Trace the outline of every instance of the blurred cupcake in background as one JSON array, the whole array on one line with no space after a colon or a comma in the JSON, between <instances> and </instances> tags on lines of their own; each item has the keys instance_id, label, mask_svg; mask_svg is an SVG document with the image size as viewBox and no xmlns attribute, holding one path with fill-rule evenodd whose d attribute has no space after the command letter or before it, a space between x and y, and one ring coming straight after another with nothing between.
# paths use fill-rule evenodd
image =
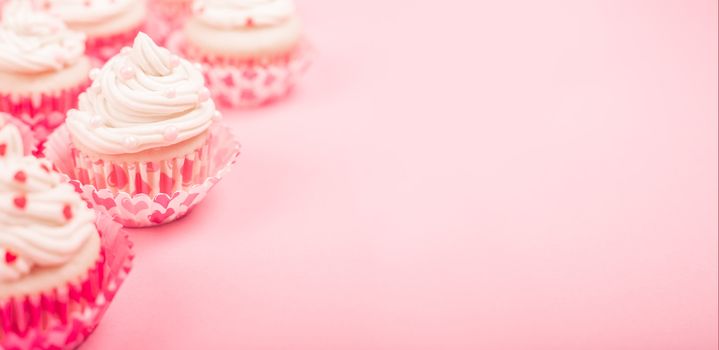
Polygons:
<instances>
[{"instance_id":1,"label":"blurred cupcake in background","mask_svg":"<svg viewBox=\"0 0 719 350\"><path fill-rule=\"evenodd\" d=\"M144 31L154 39L158 44L165 44L168 37L171 33L183 27L184 22L190 14L193 0L147 0L149 15L153 20L147 22Z\"/></svg>"},{"instance_id":2,"label":"blurred cupcake in background","mask_svg":"<svg viewBox=\"0 0 719 350\"><path fill-rule=\"evenodd\" d=\"M103 63L118 52L124 46L129 45L145 23L147 13L145 0L34 0L45 10L63 20L70 29L85 33L87 37L87 53Z\"/></svg>"},{"instance_id":3,"label":"blurred cupcake in background","mask_svg":"<svg viewBox=\"0 0 719 350\"><path fill-rule=\"evenodd\" d=\"M255 105L263 104L283 96L290 90L309 65L309 49L303 34L302 27L293 2L289 0L197 0L193 6L193 13L184 25L183 35L171 39L171 46L178 45L188 58L202 63L209 87L218 103L228 107Z\"/></svg>"},{"instance_id":4,"label":"blurred cupcake in background","mask_svg":"<svg viewBox=\"0 0 719 350\"><path fill-rule=\"evenodd\" d=\"M64 121L66 111L76 106L78 94L86 88L89 83L88 76L91 66L89 59L84 54L85 35L68 29L61 20L40 11L34 11L30 2L22 0L11 0L5 5L0 26L0 112L5 112L19 118L33 129L41 140L52 130Z\"/></svg>"},{"instance_id":5,"label":"blurred cupcake in background","mask_svg":"<svg viewBox=\"0 0 719 350\"><path fill-rule=\"evenodd\" d=\"M91 72L92 85L79 97L79 109L69 111L66 125L51 136L46 154L73 180L98 190L104 196L129 198L136 195L144 201L163 203L165 213L170 199L177 199L185 207L173 209L168 216L158 214L153 216L149 203L139 207L127 205L132 214L125 223L133 226L163 223L182 215L219 179L218 173L232 163L239 146L223 127L219 127L220 112L216 110L200 70L193 64L156 45L147 35L140 32L132 45L111 59L102 68ZM201 194L192 196L189 191L208 184ZM105 208L117 210L117 203L110 203ZM141 209L149 209L135 217ZM61 155L68 148L70 154ZM58 142L53 140L56 133ZM94 201L98 196L90 196ZM96 201L101 204L108 201Z\"/></svg>"},{"instance_id":6,"label":"blurred cupcake in background","mask_svg":"<svg viewBox=\"0 0 719 350\"><path fill-rule=\"evenodd\" d=\"M87 91L80 96L78 109L68 112L67 127L74 145L77 149L76 160L77 178L86 183L113 190L154 194L160 192L171 193L206 177L207 164L205 164L210 126L218 113L206 87L201 73L194 65L170 53L167 49L159 47L144 33L139 33L132 47L108 61L103 68L93 74L93 83ZM137 172L119 175L113 169L126 169L129 162ZM106 167L96 167L97 161L110 165ZM137 175L140 181L134 181Z\"/></svg>"},{"instance_id":7,"label":"blurred cupcake in background","mask_svg":"<svg viewBox=\"0 0 719 350\"><path fill-rule=\"evenodd\" d=\"M11 132L10 129L14 133L16 130L19 135L23 151L23 155L27 155L34 154L37 150L38 141L35 136L35 133L25 124L20 120L6 113L0 112L0 135ZM7 153L7 145L0 144L0 157ZM6 139L7 134L5 137L0 136L0 139Z\"/></svg>"},{"instance_id":8,"label":"blurred cupcake in background","mask_svg":"<svg viewBox=\"0 0 719 350\"><path fill-rule=\"evenodd\" d=\"M74 348L93 330L129 269L131 256L129 241L120 235L119 227L108 218L98 220L94 211L88 207L71 185L64 182L61 175L53 170L50 161L23 155L23 142L19 131L12 123L0 127L0 220L0 333L0 349L57 349Z\"/></svg>"}]
</instances>

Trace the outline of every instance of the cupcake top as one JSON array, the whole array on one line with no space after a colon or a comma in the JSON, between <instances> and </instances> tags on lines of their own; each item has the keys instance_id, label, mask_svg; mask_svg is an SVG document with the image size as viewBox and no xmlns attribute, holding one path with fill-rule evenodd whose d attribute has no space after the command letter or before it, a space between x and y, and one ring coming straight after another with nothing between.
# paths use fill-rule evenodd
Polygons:
<instances>
[{"instance_id":1,"label":"cupcake top","mask_svg":"<svg viewBox=\"0 0 719 350\"><path fill-rule=\"evenodd\" d=\"M19 131L11 123L0 128L0 284L17 280L32 272L33 268L61 266L71 260L81 249L90 236L97 233L94 213L74 190L72 185L62 182L60 175L51 169L52 165L49 161L22 155L22 142Z\"/></svg>"},{"instance_id":2,"label":"cupcake top","mask_svg":"<svg viewBox=\"0 0 719 350\"><path fill-rule=\"evenodd\" d=\"M138 33L132 47L123 49L121 53L112 58L99 70L91 70L90 77L94 83L79 97L79 109L68 112L67 127L74 139L93 151L108 155L133 153L154 148L173 145L199 135L208 130L214 117L218 115L208 89L204 85L204 79L198 67L158 46L145 33Z\"/></svg>"},{"instance_id":3,"label":"cupcake top","mask_svg":"<svg viewBox=\"0 0 719 350\"><path fill-rule=\"evenodd\" d=\"M205 24L209 26L225 29L235 29L259 26L270 26L279 24L287 20L293 16L295 12L295 7L292 0L196 0L193 7L196 18Z\"/></svg>"},{"instance_id":4,"label":"cupcake top","mask_svg":"<svg viewBox=\"0 0 719 350\"><path fill-rule=\"evenodd\" d=\"M144 6L144 4L137 4L137 0L41 0L43 7L66 22L74 24L91 24L105 21L118 15L128 10L131 5Z\"/></svg>"},{"instance_id":5,"label":"cupcake top","mask_svg":"<svg viewBox=\"0 0 719 350\"><path fill-rule=\"evenodd\" d=\"M68 30L61 20L45 13L33 10L30 1L20 0L14 0L7 3L3 9L2 20L0 27L0 71L29 74L60 70L76 63L83 56L85 49L85 34Z\"/></svg>"}]
</instances>

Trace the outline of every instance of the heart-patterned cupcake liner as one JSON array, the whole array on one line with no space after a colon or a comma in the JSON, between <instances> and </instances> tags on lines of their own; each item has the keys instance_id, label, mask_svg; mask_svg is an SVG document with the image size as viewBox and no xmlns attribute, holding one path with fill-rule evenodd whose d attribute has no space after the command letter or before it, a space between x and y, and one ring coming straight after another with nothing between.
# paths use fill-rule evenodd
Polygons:
<instances>
[{"instance_id":1,"label":"heart-patterned cupcake liner","mask_svg":"<svg viewBox=\"0 0 719 350\"><path fill-rule=\"evenodd\" d=\"M65 174L76 189L95 209L108 214L126 227L144 227L165 224L183 217L196 205L204 199L210 189L228 172L239 156L239 144L228 127L220 125L212 125L204 158L197 158L205 169L190 172L197 176L183 176L183 165L173 166L175 170L170 170L167 176L169 183L180 183L189 181L182 189L153 194L138 192L144 186L134 186L132 191L99 188L77 177L76 161L73 150L71 138L65 126L58 128L47 141L45 154L48 159L52 161L61 173ZM119 176L111 171L124 171L121 177L128 179L142 178L147 175L148 163L132 167L111 168L107 179L113 182ZM161 169L152 165L153 169Z\"/></svg>"},{"instance_id":2,"label":"heart-patterned cupcake liner","mask_svg":"<svg viewBox=\"0 0 719 350\"><path fill-rule=\"evenodd\" d=\"M116 222L106 215L98 215L96 225L101 237L101 253L96 263L88 272L85 278L76 282L69 282L64 286L37 295L0 300L0 349L11 350L36 349L73 349L79 346L92 332L97 326L131 269L133 257L132 245L127 235Z\"/></svg>"},{"instance_id":3,"label":"heart-patterned cupcake liner","mask_svg":"<svg viewBox=\"0 0 719 350\"><path fill-rule=\"evenodd\" d=\"M311 66L315 52L311 45L305 40L292 51L282 56L269 60L235 60L206 53L194 48L187 44L184 34L178 31L172 34L167 41L167 47L174 52L181 53L190 60L200 63L209 89L215 102L224 107L252 107L270 103L287 95Z\"/></svg>"},{"instance_id":4,"label":"heart-patterned cupcake liner","mask_svg":"<svg viewBox=\"0 0 719 350\"><path fill-rule=\"evenodd\" d=\"M144 30L147 34L151 36L156 43L164 45L167 39L171 33L181 28L184 23L191 13L192 0L174 0L170 1L156 0L148 1L148 10L151 20L146 23Z\"/></svg>"},{"instance_id":5,"label":"heart-patterned cupcake liner","mask_svg":"<svg viewBox=\"0 0 719 350\"><path fill-rule=\"evenodd\" d=\"M85 91L91 82L86 76L82 81L72 87L53 91L49 91L41 93L0 93L0 112L4 112L13 116L19 119L33 130L39 142L43 142L52 131L63 123L65 119L67 111L76 107L79 94Z\"/></svg>"}]
</instances>

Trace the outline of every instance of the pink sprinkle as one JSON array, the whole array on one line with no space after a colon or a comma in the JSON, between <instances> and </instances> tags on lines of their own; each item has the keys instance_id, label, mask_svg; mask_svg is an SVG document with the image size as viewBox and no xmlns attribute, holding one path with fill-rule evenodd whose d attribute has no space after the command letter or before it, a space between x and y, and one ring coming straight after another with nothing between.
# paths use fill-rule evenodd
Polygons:
<instances>
[{"instance_id":1,"label":"pink sprinkle","mask_svg":"<svg viewBox=\"0 0 719 350\"><path fill-rule=\"evenodd\" d=\"M10 265L11 264L17 259L17 255L9 251L6 251L5 258L5 260L6 264Z\"/></svg>"},{"instance_id":2,"label":"pink sprinkle","mask_svg":"<svg viewBox=\"0 0 719 350\"><path fill-rule=\"evenodd\" d=\"M54 58L56 62L62 65L64 65L66 62L67 61L64 52L57 52Z\"/></svg>"},{"instance_id":3,"label":"pink sprinkle","mask_svg":"<svg viewBox=\"0 0 719 350\"><path fill-rule=\"evenodd\" d=\"M180 59L179 57L175 55L171 55L169 59L169 64L170 68L174 68L180 65Z\"/></svg>"},{"instance_id":4,"label":"pink sprinkle","mask_svg":"<svg viewBox=\"0 0 719 350\"><path fill-rule=\"evenodd\" d=\"M89 78L92 80L96 80L100 73L100 70L97 68L92 68L89 73Z\"/></svg>"},{"instance_id":5,"label":"pink sprinkle","mask_svg":"<svg viewBox=\"0 0 719 350\"><path fill-rule=\"evenodd\" d=\"M178 130L177 127L173 126L169 126L167 127L166 127L163 133L165 140L169 141L173 141L177 138L178 134Z\"/></svg>"},{"instance_id":6,"label":"pink sprinkle","mask_svg":"<svg viewBox=\"0 0 719 350\"><path fill-rule=\"evenodd\" d=\"M93 116L92 116L89 121L89 125L93 128L96 128L101 126L102 124L103 126L103 120L101 116L97 115Z\"/></svg>"},{"instance_id":7,"label":"pink sprinkle","mask_svg":"<svg viewBox=\"0 0 719 350\"><path fill-rule=\"evenodd\" d=\"M66 220L68 220L72 219L73 215L71 206L69 204L65 204L63 208L63 216L64 216Z\"/></svg>"},{"instance_id":8,"label":"pink sprinkle","mask_svg":"<svg viewBox=\"0 0 719 350\"><path fill-rule=\"evenodd\" d=\"M137 139L133 136L129 136L124 139L123 143L126 148L131 150L137 148L138 144L138 143Z\"/></svg>"},{"instance_id":9,"label":"pink sprinkle","mask_svg":"<svg viewBox=\"0 0 719 350\"><path fill-rule=\"evenodd\" d=\"M19 172L18 170L14 176L14 180L18 182L22 183L26 182L27 178L27 176L25 172L21 170Z\"/></svg>"},{"instance_id":10,"label":"pink sprinkle","mask_svg":"<svg viewBox=\"0 0 719 350\"><path fill-rule=\"evenodd\" d=\"M165 94L166 97L171 99L176 97L176 93L177 94L175 89L170 89L166 91Z\"/></svg>"},{"instance_id":11,"label":"pink sprinkle","mask_svg":"<svg viewBox=\"0 0 719 350\"><path fill-rule=\"evenodd\" d=\"M196 13L200 13L204 12L205 8L205 6L204 2L198 1L193 6L192 11Z\"/></svg>"},{"instance_id":12,"label":"pink sprinkle","mask_svg":"<svg viewBox=\"0 0 719 350\"><path fill-rule=\"evenodd\" d=\"M198 93L198 101L199 103L203 103L210 99L210 91L205 87L203 87Z\"/></svg>"},{"instance_id":13,"label":"pink sprinkle","mask_svg":"<svg viewBox=\"0 0 719 350\"><path fill-rule=\"evenodd\" d=\"M128 65L123 67L120 70L120 78L125 81L128 80L132 79L135 75L135 71L133 67Z\"/></svg>"},{"instance_id":14,"label":"pink sprinkle","mask_svg":"<svg viewBox=\"0 0 719 350\"><path fill-rule=\"evenodd\" d=\"M15 197L13 200L14 205L19 209L23 209L26 207L27 201L26 197L23 195L22 195Z\"/></svg>"}]
</instances>

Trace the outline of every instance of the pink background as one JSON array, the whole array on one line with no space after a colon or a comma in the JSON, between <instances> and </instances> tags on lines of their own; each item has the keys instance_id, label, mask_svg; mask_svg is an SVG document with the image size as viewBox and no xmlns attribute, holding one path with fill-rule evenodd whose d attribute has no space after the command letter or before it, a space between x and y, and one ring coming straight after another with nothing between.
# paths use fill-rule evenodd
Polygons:
<instances>
[{"instance_id":1,"label":"pink background","mask_svg":"<svg viewBox=\"0 0 719 350\"><path fill-rule=\"evenodd\" d=\"M227 116L243 144L243 154L235 169L187 219L159 228L132 231L137 253L136 266L104 320L83 349L590 349L717 349L717 5L715 1L524 1L298 0L310 34L321 55L299 91L281 104Z\"/></svg>"}]
</instances>

